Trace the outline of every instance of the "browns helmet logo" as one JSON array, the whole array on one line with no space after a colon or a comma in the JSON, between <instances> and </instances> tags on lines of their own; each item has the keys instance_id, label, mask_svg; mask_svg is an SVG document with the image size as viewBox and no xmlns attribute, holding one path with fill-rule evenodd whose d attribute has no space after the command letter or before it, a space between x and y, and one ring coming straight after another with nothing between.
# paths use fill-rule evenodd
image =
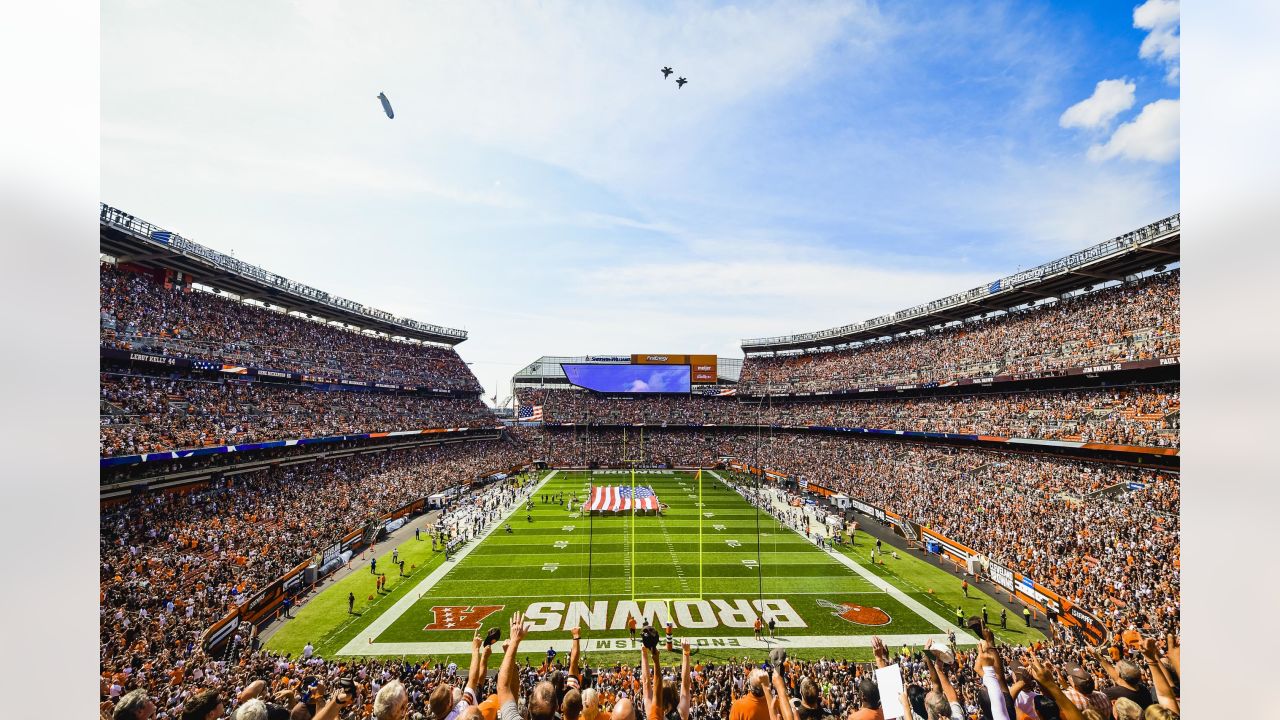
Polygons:
<instances>
[{"instance_id":1,"label":"browns helmet logo","mask_svg":"<svg viewBox=\"0 0 1280 720\"><path fill-rule=\"evenodd\" d=\"M424 627L424 630L472 630L479 629L483 620L492 614L504 608L504 605L489 605L487 606L435 606L431 608L434 618L432 623Z\"/></svg>"},{"instance_id":2,"label":"browns helmet logo","mask_svg":"<svg viewBox=\"0 0 1280 720\"><path fill-rule=\"evenodd\" d=\"M884 611L877 607L868 607L846 602L834 603L820 599L816 601L819 606L831 609L832 614L842 619L855 624L871 626L882 626L891 622L891 617Z\"/></svg>"}]
</instances>

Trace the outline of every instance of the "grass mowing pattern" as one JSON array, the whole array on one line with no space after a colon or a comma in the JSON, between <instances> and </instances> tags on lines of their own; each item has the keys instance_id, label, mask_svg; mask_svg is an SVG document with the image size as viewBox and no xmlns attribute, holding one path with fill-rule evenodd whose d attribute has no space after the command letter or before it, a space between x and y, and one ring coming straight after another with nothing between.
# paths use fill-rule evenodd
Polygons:
<instances>
[{"instance_id":1,"label":"grass mowing pattern","mask_svg":"<svg viewBox=\"0 0 1280 720\"><path fill-rule=\"evenodd\" d=\"M684 598L720 599L731 607L760 598L786 601L805 627L778 628L779 637L937 633L933 625L766 514L760 513L725 485L704 473L699 507L698 482L693 473L636 474L636 485L650 485L669 509L661 516L622 514L591 517L540 501L542 495L560 492L585 498L590 484L630 484L630 475L561 471L536 492L530 521L522 506L511 515L512 534L496 530L376 638L375 642L469 642L472 630L424 630L437 619L432 607L503 606L483 619L484 627L505 626L511 613L543 602L584 603L584 612L606 602L602 628L590 629L583 620L584 638L627 638L617 619L622 601ZM357 571L317 597L268 642L269 649L295 653L310 639L322 656L344 646L442 561L441 553L431 553L429 543L410 540L400 546L401 556L420 566L409 579L390 578L387 592L370 603L374 577ZM948 620L960 602L968 615L977 614L984 603L997 619L998 604L973 588L965 601L956 579L923 560L905 555L871 567L867 552L874 541L860 532L856 547L840 550ZM882 626L858 625L840 618L818 601L878 607L892 619ZM752 630L718 623L714 627L678 628L677 635L751 639ZM564 608L557 623L545 617L530 639L568 639ZM1023 632L1020 619L1011 618L1009 632L996 631L1007 642L1024 643L1043 637L1036 631ZM826 648L799 651L798 657L838 654L855 658L867 654L864 647L839 652ZM358 617L346 614L346 596L356 591ZM693 619L708 619L694 610ZM698 543L700 514L702 542Z\"/></svg>"}]
</instances>

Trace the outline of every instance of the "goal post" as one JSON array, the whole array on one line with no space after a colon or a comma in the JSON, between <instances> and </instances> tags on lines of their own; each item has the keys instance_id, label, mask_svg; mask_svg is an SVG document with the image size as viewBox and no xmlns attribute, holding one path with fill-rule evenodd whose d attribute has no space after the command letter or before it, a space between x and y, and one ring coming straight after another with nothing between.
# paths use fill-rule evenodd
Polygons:
<instances>
[{"instance_id":1,"label":"goal post","mask_svg":"<svg viewBox=\"0 0 1280 720\"><path fill-rule=\"evenodd\" d=\"M622 546L627 557L622 558L629 578L627 596L641 608L650 603L661 603L671 618L671 603L677 601L703 600L706 589L704 567L704 527L706 516L703 478L704 470L700 467L695 471L665 470L660 474L673 476L675 487L663 488L657 495L658 507L647 520L636 506L641 489L651 485L654 480L646 477L644 431L642 426L634 436L623 427L621 461L628 467L630 500L629 517L623 518L622 528L625 536ZM678 574L659 582L643 582L637 572L647 566L638 556L644 546L642 535L660 530L665 537L672 555L669 561L658 562L659 566L668 564ZM696 519L696 532L691 528L682 528L673 539L666 524L672 511L678 512L681 520L687 520L686 500L691 503ZM681 564L681 554L690 559L697 558L696 583L691 572L686 576ZM697 541L696 553L675 550L675 542ZM681 492L679 496L667 493Z\"/></svg>"},{"instance_id":2,"label":"goal post","mask_svg":"<svg viewBox=\"0 0 1280 720\"><path fill-rule=\"evenodd\" d=\"M629 520L630 527L629 552L630 556L631 600L638 603L657 602L663 603L670 612L670 602L682 600L703 600L705 590L704 553L703 543L704 539L705 509L702 480L703 471L700 467L694 475L691 489L696 489L694 497L687 498L694 493L685 493L685 497L692 503L696 520L696 533L692 532L674 538L675 543L692 539L696 541L697 581L687 591L675 587L676 577L671 577L670 584L654 589L658 592L652 595L649 589L651 584L642 583L637 571L637 558L642 546L640 534L646 528L639 518L640 512L634 507L637 489L644 486L642 479L637 479L637 471L633 464L631 471L631 492L633 503ZM660 508L655 515L655 522L665 528L667 517ZM667 510L678 507L682 503L674 497L667 497ZM671 549L673 563L679 563L678 550ZM679 485L684 485L684 478L677 475Z\"/></svg>"}]
</instances>

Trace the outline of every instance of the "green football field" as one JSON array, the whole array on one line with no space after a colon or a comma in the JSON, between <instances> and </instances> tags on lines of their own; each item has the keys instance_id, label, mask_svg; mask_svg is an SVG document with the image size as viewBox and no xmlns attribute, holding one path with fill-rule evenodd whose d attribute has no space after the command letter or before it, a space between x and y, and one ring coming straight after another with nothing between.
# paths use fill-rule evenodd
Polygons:
<instances>
[{"instance_id":1,"label":"green football field","mask_svg":"<svg viewBox=\"0 0 1280 720\"><path fill-rule=\"evenodd\" d=\"M542 501L544 495L587 498L591 486L632 485L631 473L618 471L556 471L524 480L532 492L533 508L514 505L508 534L501 525L448 560L413 538L400 545L400 554L413 568L407 577L389 576L386 591L376 594L371 573L356 572L323 591L268 640L269 649L292 653L311 641L322 656L465 656L475 628L506 627L511 613L522 610L533 627L521 649L527 653L567 652L570 627L580 626L586 652L614 654L634 649L625 624L630 615L662 627L671 620L677 640L687 639L710 652L754 654L779 644L800 656L866 656L872 634L893 645L919 645L954 628L962 645L975 640L953 623L957 603L973 616L984 604L996 618L1000 606L973 588L965 599L955 579L918 557L904 555L872 566L867 552L874 541L860 532L855 546L828 553L749 504L713 472L649 471L634 475L635 486L651 488L668 509L660 514L589 514ZM776 620L775 638L755 639L752 626L757 615ZM1011 626L1004 640L1022 644L1043 637L1036 631ZM357 594L356 614L347 613L347 592Z\"/></svg>"}]
</instances>

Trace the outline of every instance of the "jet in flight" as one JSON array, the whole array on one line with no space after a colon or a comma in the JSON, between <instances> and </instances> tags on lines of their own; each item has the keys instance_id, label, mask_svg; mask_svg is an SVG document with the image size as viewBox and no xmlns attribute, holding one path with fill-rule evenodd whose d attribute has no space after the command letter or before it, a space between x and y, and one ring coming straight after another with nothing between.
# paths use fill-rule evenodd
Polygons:
<instances>
[{"instance_id":1,"label":"jet in flight","mask_svg":"<svg viewBox=\"0 0 1280 720\"><path fill-rule=\"evenodd\" d=\"M683 85L687 83L687 80L683 77L679 77L676 82L677 82L678 87L682 87Z\"/></svg>"},{"instance_id":2,"label":"jet in flight","mask_svg":"<svg viewBox=\"0 0 1280 720\"><path fill-rule=\"evenodd\" d=\"M673 72L672 68L668 67L664 67L661 71L665 80Z\"/></svg>"}]
</instances>

